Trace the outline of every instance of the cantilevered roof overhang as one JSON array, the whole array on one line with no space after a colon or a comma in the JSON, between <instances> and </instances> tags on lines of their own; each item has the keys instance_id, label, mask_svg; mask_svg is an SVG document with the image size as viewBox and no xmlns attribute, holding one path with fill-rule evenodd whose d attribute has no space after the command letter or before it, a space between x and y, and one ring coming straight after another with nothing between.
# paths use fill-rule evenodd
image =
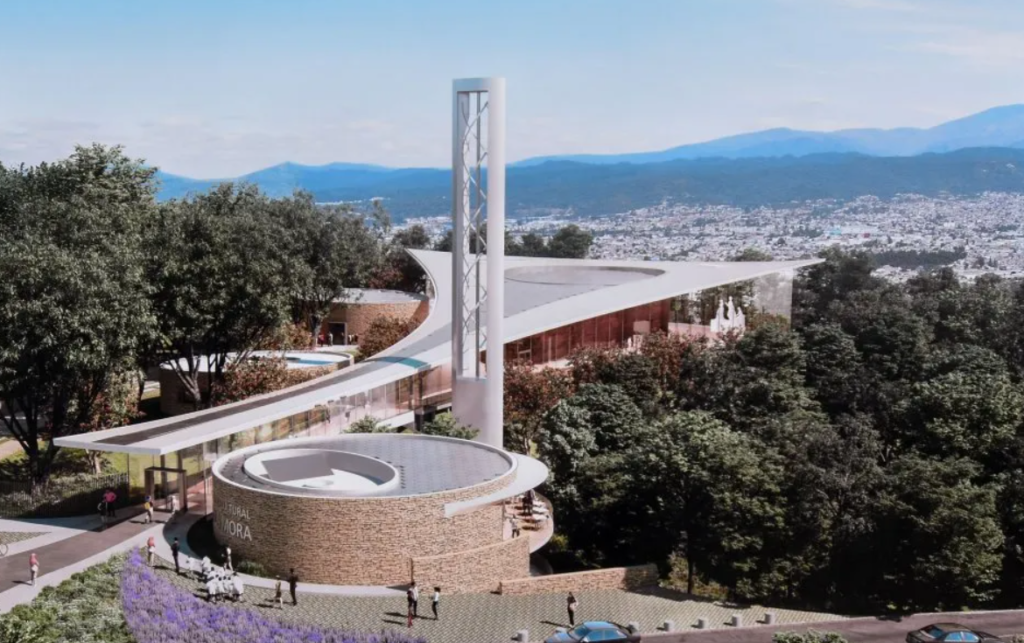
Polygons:
<instances>
[{"instance_id":1,"label":"cantilevered roof overhang","mask_svg":"<svg viewBox=\"0 0 1024 643\"><path fill-rule=\"evenodd\" d=\"M60 438L54 442L61 447L137 454L164 455L298 414L342 397L361 393L451 361L452 254L418 250L410 252L424 268L435 290L428 317L413 333L387 350L353 367L283 390L212 409L133 425ZM735 282L745 281L821 263L820 259L777 262L656 262L585 260L507 257L505 273L505 343L594 317Z\"/></svg>"}]
</instances>

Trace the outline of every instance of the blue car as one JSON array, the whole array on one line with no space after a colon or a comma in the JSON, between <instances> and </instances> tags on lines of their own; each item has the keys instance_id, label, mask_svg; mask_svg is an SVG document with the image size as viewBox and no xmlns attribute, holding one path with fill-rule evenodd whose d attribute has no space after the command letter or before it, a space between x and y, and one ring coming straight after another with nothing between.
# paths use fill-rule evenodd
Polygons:
<instances>
[{"instance_id":1,"label":"blue car","mask_svg":"<svg viewBox=\"0 0 1024 643\"><path fill-rule=\"evenodd\" d=\"M595 643L599 642L618 643L636 643L640 641L640 635L630 632L625 628L606 621L587 621L568 631L559 631L546 639L544 643Z\"/></svg>"}]
</instances>

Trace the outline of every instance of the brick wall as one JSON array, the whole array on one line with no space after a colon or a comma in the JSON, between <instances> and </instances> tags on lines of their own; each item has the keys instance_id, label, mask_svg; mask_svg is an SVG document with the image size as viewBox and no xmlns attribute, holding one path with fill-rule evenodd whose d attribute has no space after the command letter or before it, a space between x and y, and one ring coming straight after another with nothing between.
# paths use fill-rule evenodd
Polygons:
<instances>
[{"instance_id":1,"label":"brick wall","mask_svg":"<svg viewBox=\"0 0 1024 643\"><path fill-rule=\"evenodd\" d=\"M506 540L479 548L434 556L412 558L412 576L428 595L434 586L440 586L443 593L491 592L497 591L503 579L529 577L529 536L523 535L517 538Z\"/></svg>"},{"instance_id":2,"label":"brick wall","mask_svg":"<svg viewBox=\"0 0 1024 643\"><path fill-rule=\"evenodd\" d=\"M411 320L417 325L427 318L429 311L429 303L427 299L415 301L373 304L362 304L357 302L346 304L334 304L322 327L325 333L328 329L328 323L346 323L346 330L347 334L362 335L367 331L374 320L380 317L388 316L403 320ZM335 343L341 343L340 338L335 338Z\"/></svg>"},{"instance_id":3,"label":"brick wall","mask_svg":"<svg viewBox=\"0 0 1024 643\"><path fill-rule=\"evenodd\" d=\"M563 593L602 589L632 589L655 585L659 579L656 565L650 564L640 566L613 568L581 572L507 580L501 580L499 592L506 595L523 595L547 593Z\"/></svg>"},{"instance_id":4,"label":"brick wall","mask_svg":"<svg viewBox=\"0 0 1024 643\"><path fill-rule=\"evenodd\" d=\"M511 483L515 476L509 476L466 489L411 497L331 498L274 495L226 482L214 475L215 536L223 544L229 544L238 555L262 563L270 572L285 574L294 566L302 581L349 585L396 585L410 582L412 559L473 550L501 542L503 536L502 507L494 504L450 518L444 518L444 504L488 494ZM239 507L246 514L232 520Z\"/></svg>"}]
</instances>

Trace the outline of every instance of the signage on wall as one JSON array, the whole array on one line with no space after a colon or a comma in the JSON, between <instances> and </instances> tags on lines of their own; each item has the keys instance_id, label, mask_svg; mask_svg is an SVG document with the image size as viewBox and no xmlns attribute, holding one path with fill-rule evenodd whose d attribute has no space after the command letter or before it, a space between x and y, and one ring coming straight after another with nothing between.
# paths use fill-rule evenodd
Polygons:
<instances>
[{"instance_id":1,"label":"signage on wall","mask_svg":"<svg viewBox=\"0 0 1024 643\"><path fill-rule=\"evenodd\" d=\"M252 541L251 531L248 523L250 519L248 510L243 507L229 503L225 514L221 518L221 530L228 535L238 539Z\"/></svg>"}]
</instances>

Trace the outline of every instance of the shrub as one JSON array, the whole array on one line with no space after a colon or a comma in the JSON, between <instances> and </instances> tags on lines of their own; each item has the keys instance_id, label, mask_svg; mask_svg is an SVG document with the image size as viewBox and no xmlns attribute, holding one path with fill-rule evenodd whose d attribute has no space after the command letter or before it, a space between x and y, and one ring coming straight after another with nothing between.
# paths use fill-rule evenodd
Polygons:
<instances>
[{"instance_id":1,"label":"shrub","mask_svg":"<svg viewBox=\"0 0 1024 643\"><path fill-rule=\"evenodd\" d=\"M822 632L814 630L809 630L803 633L793 632L778 632L774 633L772 639L773 643L847 643L846 638L835 632Z\"/></svg>"},{"instance_id":2,"label":"shrub","mask_svg":"<svg viewBox=\"0 0 1024 643\"><path fill-rule=\"evenodd\" d=\"M140 554L134 551L129 557L122 574L121 587L124 616L129 629L139 643L426 643L423 638L412 638L398 632L386 631L376 634L342 631L282 622L265 616L254 610L207 603L188 592L159 577L144 563Z\"/></svg>"},{"instance_id":3,"label":"shrub","mask_svg":"<svg viewBox=\"0 0 1024 643\"><path fill-rule=\"evenodd\" d=\"M359 336L359 359L367 359L388 348L410 334L416 325L414 322L384 315L375 319L364 333Z\"/></svg>"},{"instance_id":4,"label":"shrub","mask_svg":"<svg viewBox=\"0 0 1024 643\"><path fill-rule=\"evenodd\" d=\"M364 416L350 425L348 431L352 433L390 433L397 432L396 429L384 423L380 420L372 416Z\"/></svg>"},{"instance_id":5,"label":"shrub","mask_svg":"<svg viewBox=\"0 0 1024 643\"><path fill-rule=\"evenodd\" d=\"M270 577L270 574L262 564L258 562L247 560L240 560L234 567L239 573L262 577Z\"/></svg>"},{"instance_id":6,"label":"shrub","mask_svg":"<svg viewBox=\"0 0 1024 643\"><path fill-rule=\"evenodd\" d=\"M72 641L114 643L135 643L122 616L116 579L124 564L124 556L116 556L106 562L76 574L56 587L45 587L31 603L16 606L7 615L0 615L0 643L62 643Z\"/></svg>"}]
</instances>

